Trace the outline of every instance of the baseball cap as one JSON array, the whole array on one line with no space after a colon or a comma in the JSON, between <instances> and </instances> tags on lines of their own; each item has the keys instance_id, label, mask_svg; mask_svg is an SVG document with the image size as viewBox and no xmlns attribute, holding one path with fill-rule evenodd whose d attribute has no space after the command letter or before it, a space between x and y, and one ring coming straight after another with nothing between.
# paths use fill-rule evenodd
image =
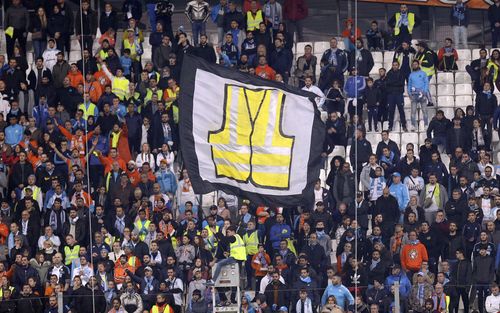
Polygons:
<instances>
[{"instance_id":1,"label":"baseball cap","mask_svg":"<svg viewBox=\"0 0 500 313\"><path fill-rule=\"evenodd\" d=\"M401 177L401 174L398 172L394 172L392 175L392 176L397 177Z\"/></svg>"}]
</instances>

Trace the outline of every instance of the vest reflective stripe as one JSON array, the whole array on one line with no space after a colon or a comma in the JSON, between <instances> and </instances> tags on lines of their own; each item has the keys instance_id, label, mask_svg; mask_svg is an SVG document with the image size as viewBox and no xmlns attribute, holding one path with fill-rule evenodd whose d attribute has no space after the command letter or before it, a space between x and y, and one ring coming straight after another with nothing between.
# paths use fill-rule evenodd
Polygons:
<instances>
[{"instance_id":1,"label":"vest reflective stripe","mask_svg":"<svg viewBox=\"0 0 500 313\"><path fill-rule=\"evenodd\" d=\"M487 66L485 66L489 69L487 70L491 72L492 67L493 69L493 81L495 82L497 80L499 69L498 65L494 62L490 60L488 60Z\"/></svg>"},{"instance_id":2,"label":"vest reflective stripe","mask_svg":"<svg viewBox=\"0 0 500 313\"><path fill-rule=\"evenodd\" d=\"M172 308L167 304L166 304L162 312L159 312L159 309L157 305L154 305L151 310L151 313L168 313L172 312Z\"/></svg>"},{"instance_id":3,"label":"vest reflective stripe","mask_svg":"<svg viewBox=\"0 0 500 313\"><path fill-rule=\"evenodd\" d=\"M79 245L75 245L72 249L67 246L64 247L65 259L65 265L71 265L72 261L79 258L78 257L80 247Z\"/></svg>"},{"instance_id":4,"label":"vest reflective stripe","mask_svg":"<svg viewBox=\"0 0 500 313\"><path fill-rule=\"evenodd\" d=\"M129 84L129 80L124 77L116 77L113 79L112 86L112 92L121 100L123 100L128 92Z\"/></svg>"},{"instance_id":5,"label":"vest reflective stripe","mask_svg":"<svg viewBox=\"0 0 500 313\"><path fill-rule=\"evenodd\" d=\"M255 230L249 237L247 233L244 234L243 238L245 245L246 249L246 253L249 255L253 255L257 254L258 250L259 239L258 238L258 231Z\"/></svg>"},{"instance_id":6,"label":"vest reflective stripe","mask_svg":"<svg viewBox=\"0 0 500 313\"><path fill-rule=\"evenodd\" d=\"M228 85L225 88L225 118L221 129L209 133L209 142L212 146L212 153L217 175L244 182L252 181L256 185L279 189L287 189L289 185L292 147L295 138L287 136L281 132L281 125L284 96L280 90L249 89L244 87Z\"/></svg>"},{"instance_id":7,"label":"vest reflective stripe","mask_svg":"<svg viewBox=\"0 0 500 313\"><path fill-rule=\"evenodd\" d=\"M207 230L208 234L207 238L210 239L207 241L211 242L214 236L214 232L210 229L209 225L208 225L203 228ZM218 241L213 241L213 247L217 247L218 245ZM215 227L217 233L219 230L219 226L217 225Z\"/></svg>"},{"instance_id":8,"label":"vest reflective stripe","mask_svg":"<svg viewBox=\"0 0 500 313\"><path fill-rule=\"evenodd\" d=\"M237 234L235 234L236 241L230 244L230 256L237 260L243 261L246 260L246 251L244 243L240 236Z\"/></svg>"},{"instance_id":9,"label":"vest reflective stripe","mask_svg":"<svg viewBox=\"0 0 500 313\"><path fill-rule=\"evenodd\" d=\"M246 19L247 23L247 30L253 31L259 29L259 24L262 22L264 22L262 10L258 10L255 15L255 18L250 10L249 12L248 10Z\"/></svg>"},{"instance_id":10,"label":"vest reflective stripe","mask_svg":"<svg viewBox=\"0 0 500 313\"><path fill-rule=\"evenodd\" d=\"M410 13L410 12L406 15L408 15L408 26L407 26L409 34L411 34L415 24L415 18L414 13ZM399 22L401 18L401 12L400 14L399 12L395 14L396 23L395 24L394 33L396 36L399 35L400 31L400 29L398 26Z\"/></svg>"},{"instance_id":11,"label":"vest reflective stripe","mask_svg":"<svg viewBox=\"0 0 500 313\"><path fill-rule=\"evenodd\" d=\"M421 70L425 72L427 76L431 76L435 74L435 69L434 65L430 67L426 67L422 65L422 63L424 60L426 55L429 53L425 52L418 58L417 58L420 63ZM432 55L429 56L432 57Z\"/></svg>"},{"instance_id":12,"label":"vest reflective stripe","mask_svg":"<svg viewBox=\"0 0 500 313\"><path fill-rule=\"evenodd\" d=\"M145 221L144 226L139 219L135 222L134 223L134 227L140 232L139 237L143 241L146 235L145 233L148 231L148 228L151 222L148 220Z\"/></svg>"},{"instance_id":13,"label":"vest reflective stripe","mask_svg":"<svg viewBox=\"0 0 500 313\"><path fill-rule=\"evenodd\" d=\"M92 103L90 103L89 107L88 105L88 109L83 103L78 106L78 109L80 109L84 112L83 119L87 120L88 118L88 116L94 116L96 108L96 105Z\"/></svg>"},{"instance_id":14,"label":"vest reflective stripe","mask_svg":"<svg viewBox=\"0 0 500 313\"><path fill-rule=\"evenodd\" d=\"M136 258L135 256L131 256L131 258L130 256L127 262L129 265L135 267L136 265Z\"/></svg>"}]
</instances>

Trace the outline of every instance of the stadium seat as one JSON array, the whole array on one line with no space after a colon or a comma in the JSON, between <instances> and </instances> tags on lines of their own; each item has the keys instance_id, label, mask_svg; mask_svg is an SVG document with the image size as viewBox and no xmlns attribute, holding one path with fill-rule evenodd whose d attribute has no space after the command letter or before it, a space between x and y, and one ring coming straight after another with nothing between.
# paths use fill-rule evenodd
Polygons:
<instances>
[{"instance_id":1,"label":"stadium seat","mask_svg":"<svg viewBox=\"0 0 500 313\"><path fill-rule=\"evenodd\" d=\"M405 133L402 133L401 136L401 152L403 156L406 152L406 146L408 143L412 143L415 145L419 144L418 143L418 133L416 132L409 132Z\"/></svg>"},{"instance_id":2,"label":"stadium seat","mask_svg":"<svg viewBox=\"0 0 500 313\"><path fill-rule=\"evenodd\" d=\"M449 168L450 159L446 153L442 153L444 154L441 154L441 159L446 168Z\"/></svg>"},{"instance_id":3,"label":"stadium seat","mask_svg":"<svg viewBox=\"0 0 500 313\"><path fill-rule=\"evenodd\" d=\"M79 51L72 51L74 50L70 51L69 58L70 61L75 61L80 60L82 56L81 57L81 52Z\"/></svg>"},{"instance_id":4,"label":"stadium seat","mask_svg":"<svg viewBox=\"0 0 500 313\"><path fill-rule=\"evenodd\" d=\"M378 76L378 71L381 66L382 68L382 63L375 63L372 69L369 74L370 74L370 76L377 74Z\"/></svg>"},{"instance_id":5,"label":"stadium seat","mask_svg":"<svg viewBox=\"0 0 500 313\"><path fill-rule=\"evenodd\" d=\"M443 111L446 118L451 119L454 117L454 113L455 109L454 108L444 107L442 108L438 108L441 109Z\"/></svg>"},{"instance_id":6,"label":"stadium seat","mask_svg":"<svg viewBox=\"0 0 500 313\"><path fill-rule=\"evenodd\" d=\"M436 84L436 75L433 75L430 81L430 84Z\"/></svg>"},{"instance_id":7,"label":"stadium seat","mask_svg":"<svg viewBox=\"0 0 500 313\"><path fill-rule=\"evenodd\" d=\"M472 51L471 60L479 59L480 55L480 49L473 49Z\"/></svg>"},{"instance_id":8,"label":"stadium seat","mask_svg":"<svg viewBox=\"0 0 500 313\"><path fill-rule=\"evenodd\" d=\"M470 75L466 72L456 72L455 75L455 83L458 84L463 84L465 83L469 84L471 83L471 79Z\"/></svg>"},{"instance_id":9,"label":"stadium seat","mask_svg":"<svg viewBox=\"0 0 500 313\"><path fill-rule=\"evenodd\" d=\"M211 33L210 36L210 41L213 45L217 45L218 43L218 34L216 33Z\"/></svg>"},{"instance_id":10,"label":"stadium seat","mask_svg":"<svg viewBox=\"0 0 500 313\"><path fill-rule=\"evenodd\" d=\"M338 43L337 46L340 49L345 50L345 45L342 39L341 38L337 38Z\"/></svg>"},{"instance_id":11,"label":"stadium seat","mask_svg":"<svg viewBox=\"0 0 500 313\"><path fill-rule=\"evenodd\" d=\"M419 132L419 138L418 145L417 149L422 145L424 144L425 140L427 137L427 135L425 131L421 131L423 132Z\"/></svg>"},{"instance_id":12,"label":"stadium seat","mask_svg":"<svg viewBox=\"0 0 500 313\"><path fill-rule=\"evenodd\" d=\"M471 84L456 84L455 87L455 94L458 95L471 95L472 93L472 88Z\"/></svg>"},{"instance_id":13,"label":"stadium seat","mask_svg":"<svg viewBox=\"0 0 500 313\"><path fill-rule=\"evenodd\" d=\"M321 59L323 54L321 53L315 53L314 56L316 56L317 60L317 64L320 64ZM298 54L297 55L297 59L298 57L303 55L303 52L302 52Z\"/></svg>"},{"instance_id":14,"label":"stadium seat","mask_svg":"<svg viewBox=\"0 0 500 313\"><path fill-rule=\"evenodd\" d=\"M439 72L437 76L437 84L453 84L454 82L454 77L453 73L449 72L443 73Z\"/></svg>"},{"instance_id":15,"label":"stadium seat","mask_svg":"<svg viewBox=\"0 0 500 313\"><path fill-rule=\"evenodd\" d=\"M498 133L497 131L493 131L492 134L492 142L496 143L499 142L499 138Z\"/></svg>"},{"instance_id":16,"label":"stadium seat","mask_svg":"<svg viewBox=\"0 0 500 313\"><path fill-rule=\"evenodd\" d=\"M453 84L440 84L437 89L438 96L453 96L454 94L454 89L455 89ZM431 93L432 95L432 90Z\"/></svg>"},{"instance_id":17,"label":"stadium seat","mask_svg":"<svg viewBox=\"0 0 500 313\"><path fill-rule=\"evenodd\" d=\"M319 42L314 42L313 49L314 53L318 54L322 54L322 53L330 48L330 44L329 41L317 41ZM300 53L304 51L298 51Z\"/></svg>"},{"instance_id":18,"label":"stadium seat","mask_svg":"<svg viewBox=\"0 0 500 313\"><path fill-rule=\"evenodd\" d=\"M311 45L312 47L312 42L297 42L296 48L296 52L298 55L302 55L304 52L304 47L307 45ZM314 50L313 48L313 52L314 54Z\"/></svg>"},{"instance_id":19,"label":"stadium seat","mask_svg":"<svg viewBox=\"0 0 500 313\"><path fill-rule=\"evenodd\" d=\"M429 85L430 92L431 96L435 96L437 95L436 90L436 86L434 85Z\"/></svg>"},{"instance_id":20,"label":"stadium seat","mask_svg":"<svg viewBox=\"0 0 500 313\"><path fill-rule=\"evenodd\" d=\"M473 105L473 103L472 96L468 95L464 95L466 96L456 96L455 103L455 107L459 107L464 109L469 105Z\"/></svg>"},{"instance_id":21,"label":"stadium seat","mask_svg":"<svg viewBox=\"0 0 500 313\"><path fill-rule=\"evenodd\" d=\"M461 71L465 71L465 67L470 64L470 61L466 61L458 60L457 62L458 70Z\"/></svg>"},{"instance_id":22,"label":"stadium seat","mask_svg":"<svg viewBox=\"0 0 500 313\"><path fill-rule=\"evenodd\" d=\"M380 142L382 139L381 133L369 133L369 131L366 135L366 138L371 144Z\"/></svg>"},{"instance_id":23,"label":"stadium seat","mask_svg":"<svg viewBox=\"0 0 500 313\"><path fill-rule=\"evenodd\" d=\"M437 105L439 107L454 107L455 105L455 101L454 96L438 96Z\"/></svg>"},{"instance_id":24,"label":"stadium seat","mask_svg":"<svg viewBox=\"0 0 500 313\"><path fill-rule=\"evenodd\" d=\"M340 156L344 158L345 158L345 148L342 146L335 146L335 147L332 152L329 156L329 157L331 156L332 158L336 156Z\"/></svg>"},{"instance_id":25,"label":"stadium seat","mask_svg":"<svg viewBox=\"0 0 500 313\"><path fill-rule=\"evenodd\" d=\"M382 52L372 52L371 55L372 53L373 61L376 63L383 63L383 56Z\"/></svg>"},{"instance_id":26,"label":"stadium seat","mask_svg":"<svg viewBox=\"0 0 500 313\"><path fill-rule=\"evenodd\" d=\"M396 132L390 132L389 134L389 138L392 140L399 146L401 142L401 134Z\"/></svg>"},{"instance_id":27,"label":"stadium seat","mask_svg":"<svg viewBox=\"0 0 500 313\"><path fill-rule=\"evenodd\" d=\"M470 61L471 59L471 50L469 49L457 49L458 57L459 60Z\"/></svg>"}]
</instances>

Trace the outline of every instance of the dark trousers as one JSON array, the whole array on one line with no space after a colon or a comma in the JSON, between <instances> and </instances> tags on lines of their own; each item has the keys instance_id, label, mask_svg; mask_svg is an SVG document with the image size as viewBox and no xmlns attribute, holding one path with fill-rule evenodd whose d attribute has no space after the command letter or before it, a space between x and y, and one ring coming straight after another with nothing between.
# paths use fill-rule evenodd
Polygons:
<instances>
[{"instance_id":1,"label":"dark trousers","mask_svg":"<svg viewBox=\"0 0 500 313\"><path fill-rule=\"evenodd\" d=\"M56 43L57 49L64 53L64 51L66 51L69 58L69 54L71 50L71 44L70 35L66 34L61 34L61 35L57 40L56 38Z\"/></svg>"},{"instance_id":2,"label":"dark trousers","mask_svg":"<svg viewBox=\"0 0 500 313\"><path fill-rule=\"evenodd\" d=\"M23 52L27 51L26 50L26 37L25 35L26 31L21 29L14 29L13 35L12 37L5 35L6 39L7 51L8 56L10 59L13 55L14 48L16 41L17 40Z\"/></svg>"},{"instance_id":3,"label":"dark trousers","mask_svg":"<svg viewBox=\"0 0 500 313\"><path fill-rule=\"evenodd\" d=\"M245 263L245 269L247 280L246 285L250 288L246 288L246 289L250 289L252 286L253 277L254 275L254 271L252 267L251 268L252 259L253 255L247 255L247 259ZM256 286L256 290L258 287L259 286Z\"/></svg>"},{"instance_id":4,"label":"dark trousers","mask_svg":"<svg viewBox=\"0 0 500 313\"><path fill-rule=\"evenodd\" d=\"M93 41L92 35L81 35L80 42L80 44L83 52L83 49L88 49L92 55L92 51Z\"/></svg>"},{"instance_id":5,"label":"dark trousers","mask_svg":"<svg viewBox=\"0 0 500 313\"><path fill-rule=\"evenodd\" d=\"M497 48L498 41L500 40L500 27L493 27L492 30L492 48Z\"/></svg>"},{"instance_id":6,"label":"dark trousers","mask_svg":"<svg viewBox=\"0 0 500 313\"><path fill-rule=\"evenodd\" d=\"M373 127L376 131L378 128L378 121L379 111L378 107L372 107L368 108L368 126L369 130L371 130L373 124Z\"/></svg>"},{"instance_id":7,"label":"dark trousers","mask_svg":"<svg viewBox=\"0 0 500 313\"><path fill-rule=\"evenodd\" d=\"M478 302L477 300L478 305L478 309L480 313L482 313L486 310L484 310L484 305L486 297L489 295L489 285L488 283L484 283L480 285L482 286L477 286L475 287L477 292Z\"/></svg>"},{"instance_id":8,"label":"dark trousers","mask_svg":"<svg viewBox=\"0 0 500 313\"><path fill-rule=\"evenodd\" d=\"M468 313L469 311L469 293L470 287L463 287L459 286L461 287L457 287L457 295L455 307L455 312L458 312L460 298L461 296L464 306L464 313Z\"/></svg>"},{"instance_id":9,"label":"dark trousers","mask_svg":"<svg viewBox=\"0 0 500 313\"><path fill-rule=\"evenodd\" d=\"M388 94L387 96L387 100L389 108L389 128L391 129L393 128L395 112L397 106L399 112L400 118L400 122L402 126L402 127L406 128L406 119L404 109L404 99L403 94Z\"/></svg>"}]
</instances>

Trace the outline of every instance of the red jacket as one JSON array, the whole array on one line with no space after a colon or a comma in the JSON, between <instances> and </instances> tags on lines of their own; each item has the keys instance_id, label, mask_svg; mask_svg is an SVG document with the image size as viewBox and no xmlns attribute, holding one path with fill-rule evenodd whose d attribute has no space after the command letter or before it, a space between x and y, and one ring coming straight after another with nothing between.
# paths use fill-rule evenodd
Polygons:
<instances>
[{"instance_id":1,"label":"red jacket","mask_svg":"<svg viewBox=\"0 0 500 313\"><path fill-rule=\"evenodd\" d=\"M283 7L283 14L285 19L288 20L295 21L305 19L308 15L308 8L305 2L305 0L285 0Z\"/></svg>"}]
</instances>

